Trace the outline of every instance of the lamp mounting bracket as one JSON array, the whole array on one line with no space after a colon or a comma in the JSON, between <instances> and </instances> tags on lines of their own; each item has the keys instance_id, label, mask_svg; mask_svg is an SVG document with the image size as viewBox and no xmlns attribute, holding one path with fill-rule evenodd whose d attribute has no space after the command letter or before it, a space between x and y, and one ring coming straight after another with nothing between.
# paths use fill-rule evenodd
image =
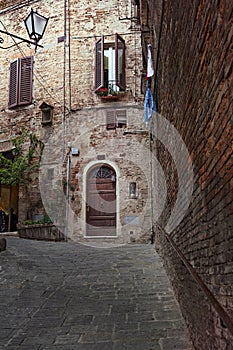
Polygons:
<instances>
[{"instance_id":1,"label":"lamp mounting bracket","mask_svg":"<svg viewBox=\"0 0 233 350\"><path fill-rule=\"evenodd\" d=\"M21 41L19 42L14 44L8 47L6 47L0 46L1 49L7 49L22 43L23 42L25 42L29 44L36 45L34 46L43 48L43 46L35 42L31 41L27 39L25 39L19 36L0 29L0 33L7 35L13 38L18 39ZM1 45L4 41L4 40L1 36L0 38L0 43Z\"/></svg>"}]
</instances>

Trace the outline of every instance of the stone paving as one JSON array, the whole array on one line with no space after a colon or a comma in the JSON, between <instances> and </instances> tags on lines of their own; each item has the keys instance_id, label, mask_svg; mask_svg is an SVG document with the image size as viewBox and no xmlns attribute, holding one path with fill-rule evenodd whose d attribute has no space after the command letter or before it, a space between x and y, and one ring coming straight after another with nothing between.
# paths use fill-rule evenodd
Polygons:
<instances>
[{"instance_id":1,"label":"stone paving","mask_svg":"<svg viewBox=\"0 0 233 350\"><path fill-rule=\"evenodd\" d=\"M7 250L0 254L0 349L16 350L20 349L31 350L170 350L192 350L186 329L160 258L154 250L153 245L129 245L106 249L101 249L74 243L58 243L26 240L7 236Z\"/></svg>"}]
</instances>

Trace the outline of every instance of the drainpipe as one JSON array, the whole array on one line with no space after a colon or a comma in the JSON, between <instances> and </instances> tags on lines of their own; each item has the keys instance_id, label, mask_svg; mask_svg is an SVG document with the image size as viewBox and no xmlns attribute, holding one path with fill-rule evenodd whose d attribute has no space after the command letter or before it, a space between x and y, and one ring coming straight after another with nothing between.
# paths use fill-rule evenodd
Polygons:
<instances>
[{"instance_id":1,"label":"drainpipe","mask_svg":"<svg viewBox=\"0 0 233 350\"><path fill-rule=\"evenodd\" d=\"M150 193L151 213L151 244L155 243L154 242L154 233L155 235L154 227L154 223L153 194L153 177L154 179L153 173L153 169L152 154L153 156L152 149L152 141L151 137L153 137L153 131L152 119L150 122L149 138L149 142L150 156L149 154L150 160ZM164 15L164 7L165 3L164 0L162 0L161 3L161 16L160 20L159 31L157 49L156 59L155 76L154 82L155 100L156 108L158 112L158 68L159 64L160 48L161 41L162 27ZM157 153L157 149L155 144L155 150Z\"/></svg>"},{"instance_id":2,"label":"drainpipe","mask_svg":"<svg viewBox=\"0 0 233 350\"><path fill-rule=\"evenodd\" d=\"M66 51L67 33L67 29L66 31L67 26L67 22L66 18L67 18L66 12L67 10L66 4L66 0L64 0L64 39L63 58L63 96L62 115L62 163L64 158L65 152L65 122L66 102Z\"/></svg>"},{"instance_id":3,"label":"drainpipe","mask_svg":"<svg viewBox=\"0 0 233 350\"><path fill-rule=\"evenodd\" d=\"M148 139L149 137L149 156L150 162L149 166L150 172L150 212L151 210L150 216L151 220L150 235L151 244L155 243L154 242L154 221L153 198L153 171L152 152L152 133L153 129L151 123L152 125L152 121L151 119L149 126Z\"/></svg>"},{"instance_id":4,"label":"drainpipe","mask_svg":"<svg viewBox=\"0 0 233 350\"><path fill-rule=\"evenodd\" d=\"M68 53L69 75L69 110L70 112L72 108L71 107L71 19L70 0L68 0Z\"/></svg>"},{"instance_id":5,"label":"drainpipe","mask_svg":"<svg viewBox=\"0 0 233 350\"><path fill-rule=\"evenodd\" d=\"M160 24L159 30L158 41L157 50L156 61L155 74L154 85L155 97L155 101L157 109L158 110L158 75L158 65L160 53L160 45L161 41L162 27L164 15L164 6L165 8L164 0L162 0L162 4Z\"/></svg>"},{"instance_id":6,"label":"drainpipe","mask_svg":"<svg viewBox=\"0 0 233 350\"><path fill-rule=\"evenodd\" d=\"M67 242L68 238L68 234L69 216L69 201L70 183L70 177L71 159L71 145L69 141L68 145L67 160L66 181L66 209L65 226L65 239Z\"/></svg>"}]
</instances>

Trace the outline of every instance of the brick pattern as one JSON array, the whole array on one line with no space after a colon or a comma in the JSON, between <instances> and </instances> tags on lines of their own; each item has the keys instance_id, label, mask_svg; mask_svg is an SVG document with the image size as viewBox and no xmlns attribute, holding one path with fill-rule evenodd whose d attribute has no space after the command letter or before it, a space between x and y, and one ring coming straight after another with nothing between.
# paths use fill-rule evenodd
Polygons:
<instances>
[{"instance_id":1,"label":"brick pattern","mask_svg":"<svg viewBox=\"0 0 233 350\"><path fill-rule=\"evenodd\" d=\"M194 189L191 203L186 216L182 222L172 234L174 240L231 318L233 318L233 299L232 280L233 276L232 245L232 192L233 177L232 166L232 72L232 24L231 17L233 6L229 1L199 1L174 3L172 0L164 2L163 17L157 76L155 86L159 112L175 126L182 137L189 151L193 163L194 173ZM196 348L231 349L232 337L195 283L190 277L161 234L157 233L157 246L163 257L191 332ZM166 176L168 196L159 223L164 227L168 220L176 199L177 181L176 169L165 147L158 142L154 148ZM152 9L154 1L149 1ZM156 47L158 41L154 38Z\"/></svg>"}]
</instances>

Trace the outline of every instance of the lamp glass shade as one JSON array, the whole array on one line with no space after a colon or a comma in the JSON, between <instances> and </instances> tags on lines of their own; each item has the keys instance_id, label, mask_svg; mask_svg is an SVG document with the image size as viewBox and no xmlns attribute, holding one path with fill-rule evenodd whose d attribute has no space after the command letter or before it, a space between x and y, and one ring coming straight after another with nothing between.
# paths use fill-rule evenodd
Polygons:
<instances>
[{"instance_id":1,"label":"lamp glass shade","mask_svg":"<svg viewBox=\"0 0 233 350\"><path fill-rule=\"evenodd\" d=\"M32 22L32 18L31 14L24 20L27 31L30 38L31 38L32 33L33 31Z\"/></svg>"},{"instance_id":2,"label":"lamp glass shade","mask_svg":"<svg viewBox=\"0 0 233 350\"><path fill-rule=\"evenodd\" d=\"M48 20L47 18L31 10L31 12L25 20L25 24L29 37L37 42L41 39L45 31Z\"/></svg>"},{"instance_id":3,"label":"lamp glass shade","mask_svg":"<svg viewBox=\"0 0 233 350\"><path fill-rule=\"evenodd\" d=\"M35 32L39 37L40 35L40 39L43 35L47 24L48 19L42 16L37 13L34 12L34 26Z\"/></svg>"}]
</instances>

